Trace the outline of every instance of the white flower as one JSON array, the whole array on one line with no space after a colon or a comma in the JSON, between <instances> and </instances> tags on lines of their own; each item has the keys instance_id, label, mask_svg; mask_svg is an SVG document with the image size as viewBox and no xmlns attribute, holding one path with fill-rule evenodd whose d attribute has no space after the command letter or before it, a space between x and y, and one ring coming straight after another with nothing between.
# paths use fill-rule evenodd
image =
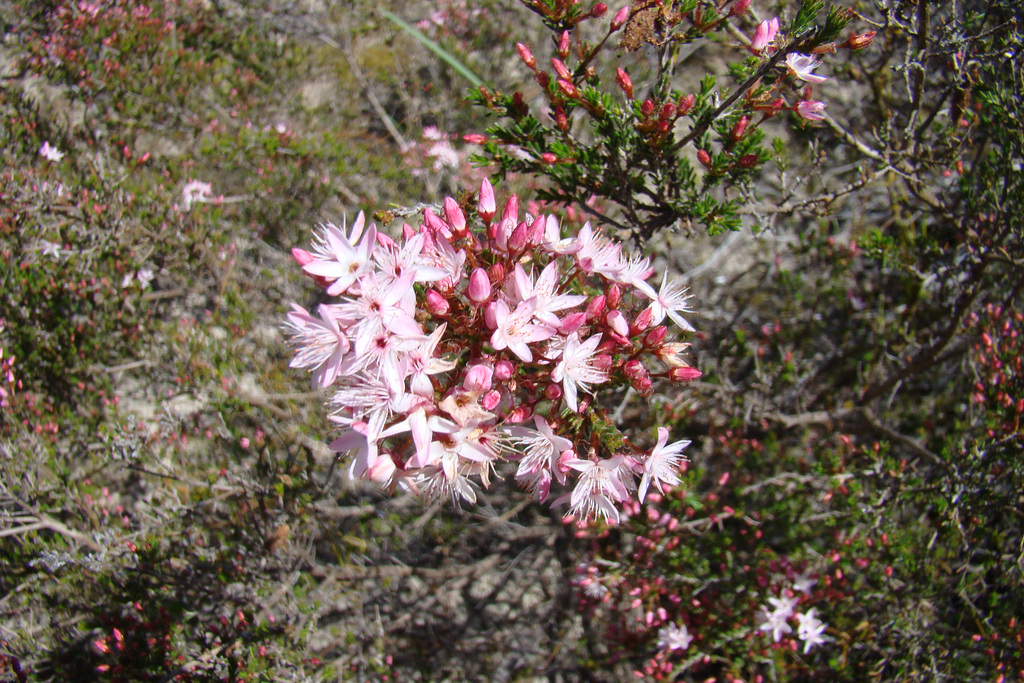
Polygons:
<instances>
[{"instance_id":1,"label":"white flower","mask_svg":"<svg viewBox=\"0 0 1024 683\"><path fill-rule=\"evenodd\" d=\"M775 642L780 642L783 633L791 633L792 629L787 622L787 617L776 612L769 612L765 607L761 607L761 617L765 621L759 626L759 630L772 633L773 638Z\"/></svg>"},{"instance_id":2,"label":"white flower","mask_svg":"<svg viewBox=\"0 0 1024 683\"><path fill-rule=\"evenodd\" d=\"M376 227L371 223L365 234L363 232L365 221L364 214L360 211L353 225L350 235L346 236L338 227L330 223L323 225L313 246L316 253L314 260L303 266L305 272L322 278L330 284L326 292L333 297L343 294L362 276L371 270L373 265L372 257L377 235Z\"/></svg>"},{"instance_id":3,"label":"white flower","mask_svg":"<svg viewBox=\"0 0 1024 683\"><path fill-rule=\"evenodd\" d=\"M819 61L812 56L798 53L789 53L786 58L786 64L791 74L797 78L811 84L817 84L825 81L827 78L813 73L814 69L819 65Z\"/></svg>"},{"instance_id":4,"label":"white flower","mask_svg":"<svg viewBox=\"0 0 1024 683\"><path fill-rule=\"evenodd\" d=\"M195 202L203 202L212 195L212 184L196 180L192 180L185 185L182 191L182 196L185 210L189 210Z\"/></svg>"},{"instance_id":5,"label":"white flower","mask_svg":"<svg viewBox=\"0 0 1024 683\"><path fill-rule=\"evenodd\" d=\"M669 282L667 272L663 276L663 280L659 291L657 292L645 282L637 282L633 285L653 302L649 306L652 312L652 325L659 325L666 316L670 317L681 329L688 331L694 331L694 327L679 314L683 312L694 312L686 306L689 299L688 289L679 278L674 278Z\"/></svg>"},{"instance_id":6,"label":"white flower","mask_svg":"<svg viewBox=\"0 0 1024 683\"><path fill-rule=\"evenodd\" d=\"M807 654L813 646L822 644L828 640L823 634L827 626L814 615L815 608L811 608L807 613L797 613L796 617L798 620L798 636L804 643L804 654Z\"/></svg>"},{"instance_id":7,"label":"white flower","mask_svg":"<svg viewBox=\"0 0 1024 683\"><path fill-rule=\"evenodd\" d=\"M638 492L640 503L644 499L652 479L660 492L664 493L662 485L676 486L681 482L676 473L683 458L681 451L690 444L690 441L679 441L666 446L669 433L668 428L658 428L658 440L656 446L647 457L644 463L644 473L642 477Z\"/></svg>"},{"instance_id":8,"label":"white flower","mask_svg":"<svg viewBox=\"0 0 1024 683\"><path fill-rule=\"evenodd\" d=\"M588 392L590 384L606 382L608 378L606 373L592 365L592 358L601 339L601 333L596 334L581 343L575 332L566 338L565 345L562 351L560 360L552 372L551 376L553 381L562 383L563 390L566 403L574 412L578 412L578 402L577 398L579 387Z\"/></svg>"},{"instance_id":9,"label":"white flower","mask_svg":"<svg viewBox=\"0 0 1024 683\"><path fill-rule=\"evenodd\" d=\"M677 650L687 650L694 638L689 634L686 625L669 624L660 629L659 634L658 647L672 651Z\"/></svg>"},{"instance_id":10,"label":"white flower","mask_svg":"<svg viewBox=\"0 0 1024 683\"><path fill-rule=\"evenodd\" d=\"M39 154L51 162L59 162L64 156L64 152L59 151L56 147L52 146L48 141L43 143L42 147L39 150Z\"/></svg>"}]
</instances>

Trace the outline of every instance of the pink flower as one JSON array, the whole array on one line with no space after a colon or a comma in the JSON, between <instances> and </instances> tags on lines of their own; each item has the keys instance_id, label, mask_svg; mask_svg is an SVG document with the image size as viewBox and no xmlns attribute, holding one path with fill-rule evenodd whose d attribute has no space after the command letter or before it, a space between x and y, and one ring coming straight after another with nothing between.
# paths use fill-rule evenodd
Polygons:
<instances>
[{"instance_id":1,"label":"pink flower","mask_svg":"<svg viewBox=\"0 0 1024 683\"><path fill-rule=\"evenodd\" d=\"M211 184L196 180L192 180L185 185L182 191L182 196L185 210L189 210L195 202L205 202L212 194L212 188Z\"/></svg>"},{"instance_id":2,"label":"pink flower","mask_svg":"<svg viewBox=\"0 0 1024 683\"><path fill-rule=\"evenodd\" d=\"M314 379L321 387L327 387L334 383L338 376L345 356L350 348L349 341L342 331L339 322L329 306L321 305L318 310L320 317L313 317L304 308L292 303L292 311L288 315L288 326L292 329L291 342L298 351L288 366L299 368L307 368L314 372Z\"/></svg>"},{"instance_id":3,"label":"pink flower","mask_svg":"<svg viewBox=\"0 0 1024 683\"><path fill-rule=\"evenodd\" d=\"M317 235L318 241L314 244L315 260L302 267L308 274L324 278L330 284L326 292L333 297L344 293L364 274L370 271L373 265L372 256L376 241L376 228L372 223L364 235L365 215L360 211L350 233L348 237L338 227L328 223L321 226L321 232Z\"/></svg>"},{"instance_id":4,"label":"pink flower","mask_svg":"<svg viewBox=\"0 0 1024 683\"><path fill-rule=\"evenodd\" d=\"M825 119L823 112L826 107L825 103L818 101L800 101L795 106L795 111L802 119L810 121L820 121Z\"/></svg>"},{"instance_id":5,"label":"pink flower","mask_svg":"<svg viewBox=\"0 0 1024 683\"><path fill-rule=\"evenodd\" d=\"M64 153L60 151L54 146L52 146L47 140L42 146L39 151L39 154L51 162L58 162L64 157ZM206 188L210 188L208 184Z\"/></svg>"},{"instance_id":6,"label":"pink flower","mask_svg":"<svg viewBox=\"0 0 1024 683\"><path fill-rule=\"evenodd\" d=\"M772 19L763 21L759 24L749 47L754 53L759 53L773 43L779 30L779 19L776 17Z\"/></svg>"},{"instance_id":7,"label":"pink flower","mask_svg":"<svg viewBox=\"0 0 1024 683\"><path fill-rule=\"evenodd\" d=\"M638 491L638 498L642 503L652 480L660 492L664 494L663 485L676 486L681 482L677 474L680 462L684 457L680 452L692 442L688 441L679 441L666 446L669 433L667 428L658 428L658 440L655 447L644 461L644 473Z\"/></svg>"},{"instance_id":8,"label":"pink flower","mask_svg":"<svg viewBox=\"0 0 1024 683\"><path fill-rule=\"evenodd\" d=\"M536 298L519 303L514 310L510 310L508 304L503 301L496 302L494 309L496 327L490 339L491 346L497 351L508 349L525 362L531 362L534 356L528 344L551 338L555 333L553 329L545 325L538 325L531 322L536 308Z\"/></svg>"},{"instance_id":9,"label":"pink flower","mask_svg":"<svg viewBox=\"0 0 1024 683\"><path fill-rule=\"evenodd\" d=\"M578 403L577 399L579 388L589 392L590 384L607 382L608 378L607 373L593 366L593 357L602 337L599 332L581 343L577 334L573 333L566 338L564 347L561 352L561 358L550 376L554 382L561 382L565 401L571 410L578 413Z\"/></svg>"},{"instance_id":10,"label":"pink flower","mask_svg":"<svg viewBox=\"0 0 1024 683\"><path fill-rule=\"evenodd\" d=\"M827 78L813 73L814 69L820 64L819 60L812 56L798 53L790 53L786 58L786 64L790 74L799 79L811 84L818 84L824 82Z\"/></svg>"}]
</instances>

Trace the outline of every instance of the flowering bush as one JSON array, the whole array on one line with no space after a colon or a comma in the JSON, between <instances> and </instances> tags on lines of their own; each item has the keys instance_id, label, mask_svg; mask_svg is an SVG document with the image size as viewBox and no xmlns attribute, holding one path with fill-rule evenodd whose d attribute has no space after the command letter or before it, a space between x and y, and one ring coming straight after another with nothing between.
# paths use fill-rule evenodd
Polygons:
<instances>
[{"instance_id":1,"label":"flowering bush","mask_svg":"<svg viewBox=\"0 0 1024 683\"><path fill-rule=\"evenodd\" d=\"M630 445L590 395L595 385L629 385L643 396L651 395L655 377L685 382L701 375L683 357L689 344L669 340L666 317L685 332L693 329L686 319L689 296L680 281L663 276L659 290L646 283L653 271L648 258L624 255L621 245L586 224L576 237L564 237L554 216L520 217L518 198L512 194L498 217L492 188L486 180L481 185L477 210L483 230L473 230L463 209L451 197L444 200L443 217L426 208L419 228L405 224L400 242L386 236L360 214L348 234L330 223L320 228L312 252L294 249L295 260L337 301L320 305L314 316L296 304L287 319L296 353L291 366L310 369L318 386L333 389L331 418L342 430L330 448L339 453L352 452L351 475L428 494L475 502L473 478L487 488L495 465L502 460L518 460L517 481L541 501L548 499L553 481L570 491L554 499L553 504L569 502L571 515L619 520L617 506L636 493L642 502L649 488L678 484L676 470L687 442L668 443L668 429L659 428L657 445L648 452Z\"/></svg>"}]
</instances>

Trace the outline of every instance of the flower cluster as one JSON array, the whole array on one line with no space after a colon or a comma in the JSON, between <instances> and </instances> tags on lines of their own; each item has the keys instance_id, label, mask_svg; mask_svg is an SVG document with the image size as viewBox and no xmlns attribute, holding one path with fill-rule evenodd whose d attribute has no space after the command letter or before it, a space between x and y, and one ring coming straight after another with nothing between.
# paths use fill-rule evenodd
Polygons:
<instances>
[{"instance_id":1,"label":"flower cluster","mask_svg":"<svg viewBox=\"0 0 1024 683\"><path fill-rule=\"evenodd\" d=\"M593 401L596 386L630 386L642 396L651 395L656 377L683 382L701 376L683 357L689 344L669 340L666 318L683 330L693 330L687 319L689 295L679 280L664 276L658 289L646 282L654 272L647 258L626 255L620 244L586 224L576 236L564 237L554 216L520 217L518 197L512 195L498 214L492 186L484 180L475 210L483 229L473 230L467 212L449 197L438 214L426 208L420 226L403 225L401 239L390 239L360 214L350 229L327 224L318 229L312 251L293 249L297 262L335 301L320 305L314 314L295 304L286 322L296 354L290 365L312 371L315 384L332 390L330 418L341 431L330 447L338 453L351 453L350 474L432 496L475 501L477 486L487 487L498 462L517 461L516 480L542 502L549 499L553 483L565 490L551 504L569 503L571 515L619 520L618 507L635 495L642 501L651 485L659 490L679 483L676 473L686 442L668 443L668 429L659 429L657 445L649 452L632 447Z\"/></svg>"},{"instance_id":2,"label":"flower cluster","mask_svg":"<svg viewBox=\"0 0 1024 683\"><path fill-rule=\"evenodd\" d=\"M778 598L768 598L773 610L762 605L760 616L761 624L758 628L761 632L770 633L777 644L785 634L793 633L789 621L794 618L798 621L797 636L804 644L803 652L807 654L813 646L824 644L828 639L824 634L827 624L823 623L815 614L816 608L812 608L804 612L798 612L794 609L800 602L799 598L784 595ZM816 580L801 577L794 586L798 591L809 593Z\"/></svg>"}]
</instances>

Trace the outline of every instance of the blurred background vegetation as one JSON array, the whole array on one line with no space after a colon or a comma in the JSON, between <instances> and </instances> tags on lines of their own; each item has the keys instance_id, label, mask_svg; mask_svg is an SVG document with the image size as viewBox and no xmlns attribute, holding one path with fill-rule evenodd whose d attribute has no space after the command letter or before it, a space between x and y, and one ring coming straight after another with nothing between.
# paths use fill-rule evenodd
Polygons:
<instances>
[{"instance_id":1,"label":"blurred background vegetation","mask_svg":"<svg viewBox=\"0 0 1024 683\"><path fill-rule=\"evenodd\" d=\"M685 276L693 292L701 381L658 388L650 406L628 392L601 401L643 444L656 424L692 441L684 485L617 527L578 528L501 484L474 510L431 505L350 482L331 456L321 397L289 365L278 325L290 300L309 305L317 297L287 254L320 221L460 197L494 171L536 211L557 209L577 227L596 210L624 221L613 187L580 193L571 175L501 165L503 148L470 145L461 136L495 131L512 112L468 104L464 69L542 113L544 94L516 55L515 42L529 43L544 69L556 47L537 11L491 0L443 0L390 7L420 38L368 2L306 2L0 0L0 401L0 681L624 680L633 676L678 680L1020 680L1024 675L1024 478L1021 290L1024 286L1024 149L1021 8L1007 1L850 3L847 33L877 31L870 47L824 55L826 121L810 124L782 115L765 124L759 168L707 191L732 212L721 235L680 217L643 235L657 262ZM693 35L672 55L671 88L693 93L709 73L727 93L750 72L742 42L763 18L798 19L795 2L756 2L703 39ZM803 603L827 623L829 642L806 654L757 630L758 608L804 581ZM618 49L613 38L598 69L627 68L638 91L656 92L668 45ZM696 638L684 653L658 648L658 628L683 623ZM642 1L667 16L695 2ZM192 201L182 192L192 180L211 186ZM601 139L579 122L579 139Z\"/></svg>"}]
</instances>

